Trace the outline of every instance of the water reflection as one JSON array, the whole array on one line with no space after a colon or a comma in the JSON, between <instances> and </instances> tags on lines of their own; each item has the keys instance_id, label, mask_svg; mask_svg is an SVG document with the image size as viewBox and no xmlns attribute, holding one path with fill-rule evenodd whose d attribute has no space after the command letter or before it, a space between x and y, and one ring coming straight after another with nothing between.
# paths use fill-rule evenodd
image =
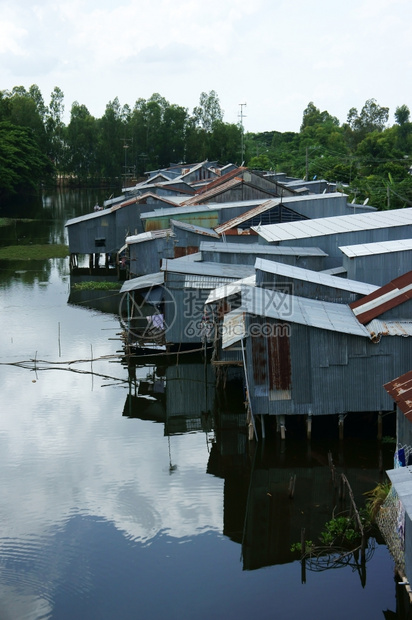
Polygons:
<instances>
[{"instance_id":1,"label":"water reflection","mask_svg":"<svg viewBox=\"0 0 412 620\"><path fill-rule=\"evenodd\" d=\"M376 618L396 606L393 565L385 547L379 544L368 564L365 588L351 569L308 574L302 586L300 561L290 552L290 544L299 540L302 526L307 529L307 537L315 538L339 502L331 477L328 456L331 452L337 471L346 473L360 502L364 491L374 486L382 474L379 447L375 441L297 441L252 444L247 440L242 392L216 392L214 369L201 358L160 360L147 366L125 364L117 314L98 299L72 297L67 260L55 260L18 270L27 272L16 275L16 266L0 265L0 318L4 327L0 332L0 384L2 399L0 422L0 617L8 619L73 618L216 618L257 616L261 618ZM288 492L291 475L297 475L293 500ZM63 203L43 207L58 213ZM385 468L390 452L381 456ZM53 226L46 217L49 233Z\"/></svg>"}]
</instances>

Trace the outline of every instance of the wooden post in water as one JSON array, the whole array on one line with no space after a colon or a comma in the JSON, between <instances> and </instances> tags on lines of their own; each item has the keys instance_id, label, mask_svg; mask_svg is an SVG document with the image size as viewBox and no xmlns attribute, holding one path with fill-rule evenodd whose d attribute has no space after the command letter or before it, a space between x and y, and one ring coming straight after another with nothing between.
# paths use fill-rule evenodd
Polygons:
<instances>
[{"instance_id":1,"label":"wooden post in water","mask_svg":"<svg viewBox=\"0 0 412 620\"><path fill-rule=\"evenodd\" d=\"M305 559L306 549L305 532L305 528L302 528L301 531L301 581L303 584L306 583L306 563Z\"/></svg>"},{"instance_id":2,"label":"wooden post in water","mask_svg":"<svg viewBox=\"0 0 412 620\"><path fill-rule=\"evenodd\" d=\"M312 415L310 414L309 413L306 420L306 424L307 438L309 440L311 439L312 431Z\"/></svg>"},{"instance_id":3,"label":"wooden post in water","mask_svg":"<svg viewBox=\"0 0 412 620\"><path fill-rule=\"evenodd\" d=\"M343 440L344 436L344 417L346 417L342 414L339 414L338 422L339 432L339 440Z\"/></svg>"},{"instance_id":4,"label":"wooden post in water","mask_svg":"<svg viewBox=\"0 0 412 620\"><path fill-rule=\"evenodd\" d=\"M383 420L383 416L382 411L379 411L378 413L377 428L377 438L380 442L382 440L382 436Z\"/></svg>"},{"instance_id":5,"label":"wooden post in water","mask_svg":"<svg viewBox=\"0 0 412 620\"><path fill-rule=\"evenodd\" d=\"M279 416L280 431L281 439L284 440L285 440L286 427L285 426L285 417L286 416L283 415Z\"/></svg>"}]
</instances>

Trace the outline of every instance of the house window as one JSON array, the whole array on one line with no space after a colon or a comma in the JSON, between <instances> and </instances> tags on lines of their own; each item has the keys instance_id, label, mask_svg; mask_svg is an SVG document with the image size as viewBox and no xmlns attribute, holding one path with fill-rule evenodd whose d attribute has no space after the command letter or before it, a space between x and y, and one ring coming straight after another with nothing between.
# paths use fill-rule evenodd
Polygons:
<instances>
[{"instance_id":1,"label":"house window","mask_svg":"<svg viewBox=\"0 0 412 620\"><path fill-rule=\"evenodd\" d=\"M95 247L105 247L106 245L106 239L102 237L98 238L95 238Z\"/></svg>"}]
</instances>

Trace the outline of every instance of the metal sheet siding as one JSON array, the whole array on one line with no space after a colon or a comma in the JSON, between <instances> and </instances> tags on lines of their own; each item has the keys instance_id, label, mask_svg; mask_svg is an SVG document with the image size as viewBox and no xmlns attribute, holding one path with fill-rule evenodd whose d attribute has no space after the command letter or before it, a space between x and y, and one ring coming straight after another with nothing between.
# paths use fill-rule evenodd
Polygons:
<instances>
[{"instance_id":1,"label":"metal sheet siding","mask_svg":"<svg viewBox=\"0 0 412 620\"><path fill-rule=\"evenodd\" d=\"M378 345L357 336L329 332L301 325L292 324L290 328L291 400L274 401L265 396L270 390L270 374L268 370L268 361L264 367L259 359L257 369L253 370L251 361L259 354L265 353L270 345L260 338L254 345L253 338L247 338L248 373L254 414L262 413L291 415L302 414L325 415L340 413L368 411L392 411L393 404L383 385L402 369L406 370L412 367L412 352L409 341L404 338L383 338ZM274 325L271 320L267 319L268 325ZM256 319L248 317L249 322Z\"/></svg>"},{"instance_id":2,"label":"metal sheet siding","mask_svg":"<svg viewBox=\"0 0 412 620\"><path fill-rule=\"evenodd\" d=\"M382 286L394 279L409 271L412 264L412 250L405 250L387 253L362 255L351 258L345 255L343 257L343 265L348 274L348 278L355 279L359 281L367 281L378 286ZM402 239L394 243L402 243Z\"/></svg>"}]
</instances>

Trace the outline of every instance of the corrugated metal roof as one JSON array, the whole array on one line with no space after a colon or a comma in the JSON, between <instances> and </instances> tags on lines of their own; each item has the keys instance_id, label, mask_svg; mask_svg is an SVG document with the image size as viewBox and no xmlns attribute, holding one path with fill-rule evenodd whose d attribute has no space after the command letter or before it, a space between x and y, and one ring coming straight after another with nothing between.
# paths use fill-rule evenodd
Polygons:
<instances>
[{"instance_id":1,"label":"corrugated metal roof","mask_svg":"<svg viewBox=\"0 0 412 620\"><path fill-rule=\"evenodd\" d=\"M210 181L206 186L206 187L197 192L197 195L201 196L202 195L211 189L213 189L217 186L224 184L230 179L234 176L242 175L241 174L248 169L244 167L235 167L235 168ZM224 168L220 169L223 170Z\"/></svg>"},{"instance_id":2,"label":"corrugated metal roof","mask_svg":"<svg viewBox=\"0 0 412 620\"><path fill-rule=\"evenodd\" d=\"M309 247L273 246L255 243L235 243L201 242L200 247L200 251L208 251L220 253L239 254L259 254L285 256L295 256L302 257L311 256L324 257L329 255L319 248Z\"/></svg>"},{"instance_id":3,"label":"corrugated metal roof","mask_svg":"<svg viewBox=\"0 0 412 620\"><path fill-rule=\"evenodd\" d=\"M402 209L329 217L297 221L292 223L274 224L251 228L269 242L276 242L336 234L382 228L411 225L412 223L412 207ZM331 196L326 193L326 197Z\"/></svg>"},{"instance_id":4,"label":"corrugated metal roof","mask_svg":"<svg viewBox=\"0 0 412 620\"><path fill-rule=\"evenodd\" d=\"M227 277L228 278L239 279L254 274L254 269L252 266L244 265L222 264L223 263L182 261L179 259L163 259L161 267L162 271L168 271L176 273L191 274L195 274L209 276Z\"/></svg>"},{"instance_id":5,"label":"corrugated metal roof","mask_svg":"<svg viewBox=\"0 0 412 620\"><path fill-rule=\"evenodd\" d=\"M281 199L270 199L265 201L261 204L254 208L216 227L215 229L218 234L222 234L231 229L236 227L240 224L255 216L256 216L277 205L281 204Z\"/></svg>"},{"instance_id":6,"label":"corrugated metal roof","mask_svg":"<svg viewBox=\"0 0 412 620\"><path fill-rule=\"evenodd\" d=\"M384 388L393 399L399 408L412 423L412 371L410 371L397 378L385 384L384 383ZM412 494L412 484L409 492ZM412 482L411 478L410 482Z\"/></svg>"},{"instance_id":7,"label":"corrugated metal roof","mask_svg":"<svg viewBox=\"0 0 412 620\"><path fill-rule=\"evenodd\" d=\"M360 322L364 324L369 322L386 311L399 305L412 298L412 270L393 280L385 286L381 287L376 291L357 301L350 304L350 307Z\"/></svg>"},{"instance_id":8,"label":"corrugated metal roof","mask_svg":"<svg viewBox=\"0 0 412 620\"><path fill-rule=\"evenodd\" d=\"M221 287L225 283L229 284L229 283L233 282L233 278L227 278L215 276L207 276L191 274L185 275L184 284L184 288L194 288L204 290L216 289L216 287Z\"/></svg>"},{"instance_id":9,"label":"corrugated metal roof","mask_svg":"<svg viewBox=\"0 0 412 620\"><path fill-rule=\"evenodd\" d=\"M233 188L240 184L244 184L244 180L240 177L236 176L235 178L227 179L224 183L220 183L216 186L211 188L208 185L201 193L197 194L189 199L183 204L187 205L191 205L198 204L200 200L202 202L223 192Z\"/></svg>"},{"instance_id":10,"label":"corrugated metal roof","mask_svg":"<svg viewBox=\"0 0 412 620\"><path fill-rule=\"evenodd\" d=\"M256 286L256 276L252 275L242 279L220 286L211 292L206 300L205 305L213 303L231 296L241 291L242 285L249 286Z\"/></svg>"},{"instance_id":11,"label":"corrugated metal roof","mask_svg":"<svg viewBox=\"0 0 412 620\"><path fill-rule=\"evenodd\" d=\"M265 272L317 284L324 286L351 292L363 295L367 295L379 289L379 286L337 277L324 273L285 264L260 258L256 258L255 268Z\"/></svg>"},{"instance_id":12,"label":"corrugated metal roof","mask_svg":"<svg viewBox=\"0 0 412 620\"><path fill-rule=\"evenodd\" d=\"M126 238L126 244L130 245L132 244L141 243L147 241L151 241L157 238L162 238L174 236L172 229L164 229L162 230L158 230L145 232L137 235L133 235Z\"/></svg>"},{"instance_id":13,"label":"corrugated metal roof","mask_svg":"<svg viewBox=\"0 0 412 620\"><path fill-rule=\"evenodd\" d=\"M65 226L68 226L92 219L103 217L108 215L112 212L112 208L107 208L102 210L94 212L89 213L85 215L74 218L71 219L66 222Z\"/></svg>"},{"instance_id":14,"label":"corrugated metal roof","mask_svg":"<svg viewBox=\"0 0 412 620\"><path fill-rule=\"evenodd\" d=\"M338 267L336 267L324 270L321 270L322 272L323 273L331 275L342 275L347 273L347 271L344 267L340 266Z\"/></svg>"},{"instance_id":15,"label":"corrugated metal roof","mask_svg":"<svg viewBox=\"0 0 412 620\"><path fill-rule=\"evenodd\" d=\"M246 208L256 206L261 204L261 199L257 200L256 199L247 201L240 200L221 203L214 203L198 205L186 206L186 203L182 203L182 206L177 206L173 208L167 209L162 208L140 214L142 219L153 218L167 216L172 216L175 214L182 214L198 213L222 210L240 206ZM173 197L169 197L169 201L173 201Z\"/></svg>"},{"instance_id":16,"label":"corrugated metal roof","mask_svg":"<svg viewBox=\"0 0 412 620\"><path fill-rule=\"evenodd\" d=\"M186 254L172 260L175 262L172 264L176 265L182 262L185 263L187 262L202 261L202 256L201 252L193 252L195 253Z\"/></svg>"},{"instance_id":17,"label":"corrugated metal roof","mask_svg":"<svg viewBox=\"0 0 412 620\"><path fill-rule=\"evenodd\" d=\"M387 253L392 253L410 250L412 250L412 239L402 239L400 240L386 241L364 244L360 244L347 246L343 246L339 248L344 254L350 258L372 255L377 255Z\"/></svg>"},{"instance_id":18,"label":"corrugated metal roof","mask_svg":"<svg viewBox=\"0 0 412 620\"><path fill-rule=\"evenodd\" d=\"M119 293L125 293L133 290L137 290L153 286L162 285L164 282L164 272L155 272L157 273L148 274L135 278L125 281Z\"/></svg>"},{"instance_id":19,"label":"corrugated metal roof","mask_svg":"<svg viewBox=\"0 0 412 620\"><path fill-rule=\"evenodd\" d=\"M173 225L171 226L199 234L216 238L219 238L219 236L213 229L199 226L197 225L171 219L170 222Z\"/></svg>"},{"instance_id":20,"label":"corrugated metal roof","mask_svg":"<svg viewBox=\"0 0 412 620\"><path fill-rule=\"evenodd\" d=\"M168 196L168 197L157 194L150 192L145 192L145 193L136 197L136 203L141 203L150 198L151 198L157 202L165 203L171 207L175 207L177 201L179 203L185 199L180 196Z\"/></svg>"},{"instance_id":21,"label":"corrugated metal roof","mask_svg":"<svg viewBox=\"0 0 412 620\"><path fill-rule=\"evenodd\" d=\"M412 336L412 321L382 321L378 319L374 319L370 322L366 326L371 335L372 339L376 339L380 336L402 336L407 337Z\"/></svg>"},{"instance_id":22,"label":"corrugated metal roof","mask_svg":"<svg viewBox=\"0 0 412 620\"><path fill-rule=\"evenodd\" d=\"M319 301L301 297L288 295L281 292L257 287L242 287L242 309L250 314L254 314L287 322L301 324L311 327L370 338L370 332L355 318L348 305L330 302Z\"/></svg>"}]
</instances>

